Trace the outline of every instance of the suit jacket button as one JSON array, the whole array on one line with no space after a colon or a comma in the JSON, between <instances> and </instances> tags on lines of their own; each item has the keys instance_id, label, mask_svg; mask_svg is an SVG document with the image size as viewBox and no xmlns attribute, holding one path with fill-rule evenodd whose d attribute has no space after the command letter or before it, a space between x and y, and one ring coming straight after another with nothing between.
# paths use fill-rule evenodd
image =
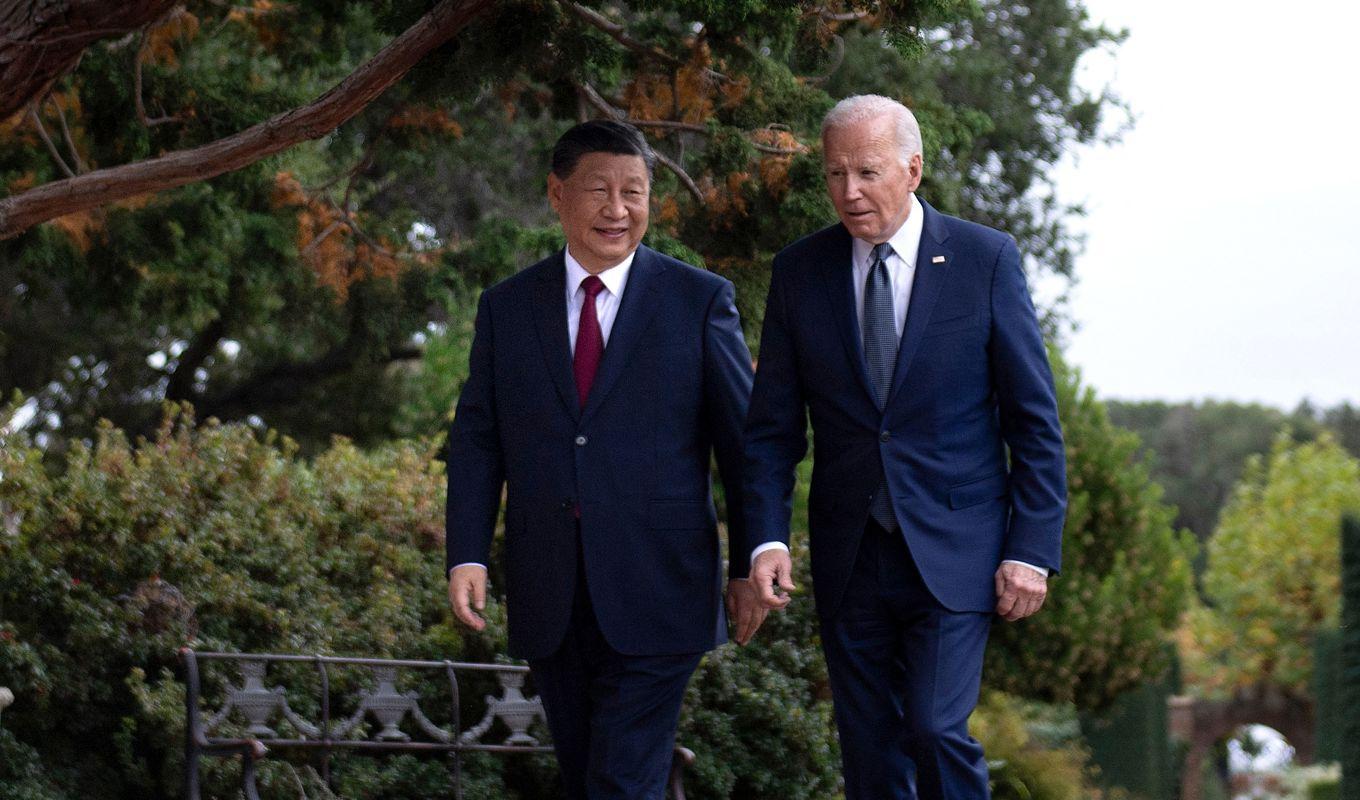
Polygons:
<instances>
[{"instance_id":1,"label":"suit jacket button","mask_svg":"<svg viewBox=\"0 0 1360 800\"><path fill-rule=\"evenodd\" d=\"M583 446L587 444L588 440L586 436L582 435L578 435L575 439L575 444L578 446Z\"/></svg>"},{"instance_id":2,"label":"suit jacket button","mask_svg":"<svg viewBox=\"0 0 1360 800\"><path fill-rule=\"evenodd\" d=\"M889 441L891 437L889 432L885 431L881 433L879 438L881 442L885 443Z\"/></svg>"},{"instance_id":3,"label":"suit jacket button","mask_svg":"<svg viewBox=\"0 0 1360 800\"><path fill-rule=\"evenodd\" d=\"M570 499L562 500L561 507L560 505L562 511L569 511L573 510L574 506L574 502Z\"/></svg>"}]
</instances>

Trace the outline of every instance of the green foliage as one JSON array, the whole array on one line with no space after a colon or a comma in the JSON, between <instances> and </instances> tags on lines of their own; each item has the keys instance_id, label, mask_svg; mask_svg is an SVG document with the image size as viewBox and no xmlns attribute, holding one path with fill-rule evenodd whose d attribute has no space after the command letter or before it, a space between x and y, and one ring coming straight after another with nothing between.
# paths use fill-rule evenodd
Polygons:
<instances>
[{"instance_id":1,"label":"green foliage","mask_svg":"<svg viewBox=\"0 0 1360 800\"><path fill-rule=\"evenodd\" d=\"M926 138L927 198L939 207L1013 232L1036 270L1070 274L1069 209L1052 201L1045 178L1062 150L1090 140L1113 100L1085 95L1071 80L1079 55L1120 37L1090 24L1078 0L887 2L862 19L828 17L856 9L847 3L687 0L616 3L597 9L648 49L630 49L555 2L500 2L353 119L330 134L219 178L60 219L0 246L0 392L19 388L34 400L31 428L54 458L73 440L93 441L101 417L138 436L155 431L162 399L193 402L202 418L257 420L292 437L310 455L338 432L363 445L440 428L461 379L455 357L467 347L466 319L480 289L533 259L554 221L543 196L547 154L557 134L582 116L603 113L581 99L587 84L632 118L700 126L701 132L647 127L652 144L692 176L700 201L665 167L655 175L652 242L734 279L749 335L759 330L769 259L781 246L834 220L817 160L818 119L834 100L850 92L881 91L919 107ZM76 149L89 168L118 165L213 141L321 95L429 8L425 2L342 3L331 0L238 4L195 0L139 37L94 44L39 112L68 162ZM64 176L30 120L22 116L0 123L0 184L11 195ZM133 92L140 63L142 120Z\"/></svg>"},{"instance_id":2,"label":"green foliage","mask_svg":"<svg viewBox=\"0 0 1360 800\"><path fill-rule=\"evenodd\" d=\"M1172 528L1173 510L1162 502L1160 490L1136 456L1137 437L1112 425L1091 388L1081 386L1078 373L1054 357L1060 416L1066 442L1069 504L1063 539L1063 571L1051 580L1049 597L1040 613L1017 624L997 624L989 647L985 682L1014 694L1054 702L1073 702L1085 709L1101 709L1126 690L1158 678L1168 665L1167 634L1175 627L1192 591L1189 561L1195 550L1190 533Z\"/></svg>"},{"instance_id":3,"label":"green foliage","mask_svg":"<svg viewBox=\"0 0 1360 800\"><path fill-rule=\"evenodd\" d=\"M1339 531L1343 513L1360 511L1360 464L1325 433L1314 442L1294 443L1287 431L1280 433L1268 457L1251 457L1210 541L1204 587L1208 605L1193 609L1182 648L1188 679L1205 694L1220 694L1255 683L1269 683L1306 694L1312 681L1314 637L1321 631L1337 626L1340 613L1340 558Z\"/></svg>"},{"instance_id":4,"label":"green foliage","mask_svg":"<svg viewBox=\"0 0 1360 800\"><path fill-rule=\"evenodd\" d=\"M1073 734L1053 736L1050 742L1036 734L1035 719L1054 716L1053 710L1035 706L996 691L986 691L970 722L970 733L985 745L990 771L992 795L997 800L1080 800L1101 796L1103 792L1094 785L1095 775L1088 763L1089 754L1075 735L1075 720L1068 720L1064 728L1071 730Z\"/></svg>"},{"instance_id":5,"label":"green foliage","mask_svg":"<svg viewBox=\"0 0 1360 800\"><path fill-rule=\"evenodd\" d=\"M3 726L22 742L40 747L38 764L64 797L177 797L181 775L183 688L174 680L177 648L422 656L491 660L505 648L502 607L493 601L489 631L474 635L451 627L442 580L442 475L428 443L399 444L364 454L342 439L310 463L298 459L296 445L271 433L260 437L243 425L194 424L188 410L170 413L153 439L132 446L118 430L105 425L93 447L74 446L64 475L47 475L38 450L11 436L0 453L0 505L14 530L0 541L0 680L24 700L6 712ZM208 773L215 797L230 793L230 766L219 765ZM296 796L290 778L272 796ZM13 765L16 747L6 743L6 759Z\"/></svg>"},{"instance_id":6,"label":"green foliage","mask_svg":"<svg viewBox=\"0 0 1360 800\"><path fill-rule=\"evenodd\" d=\"M1342 559L1343 605L1341 622L1342 640L1341 696L1343 708L1351 709L1360 708L1360 517L1348 516L1343 520L1342 537ZM1360 715L1346 714L1341 737L1340 758L1342 775L1340 792L1342 800L1360 800Z\"/></svg>"}]
</instances>

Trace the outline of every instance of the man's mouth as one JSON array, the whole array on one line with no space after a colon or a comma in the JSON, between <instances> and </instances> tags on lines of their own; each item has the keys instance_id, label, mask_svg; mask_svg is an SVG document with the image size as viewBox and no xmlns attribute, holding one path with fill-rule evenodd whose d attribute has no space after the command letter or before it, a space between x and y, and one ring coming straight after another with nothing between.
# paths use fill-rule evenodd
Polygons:
<instances>
[{"instance_id":1,"label":"man's mouth","mask_svg":"<svg viewBox=\"0 0 1360 800\"><path fill-rule=\"evenodd\" d=\"M628 231L626 226L620 227L599 227L593 228L597 233L608 239L621 239L625 237Z\"/></svg>"}]
</instances>

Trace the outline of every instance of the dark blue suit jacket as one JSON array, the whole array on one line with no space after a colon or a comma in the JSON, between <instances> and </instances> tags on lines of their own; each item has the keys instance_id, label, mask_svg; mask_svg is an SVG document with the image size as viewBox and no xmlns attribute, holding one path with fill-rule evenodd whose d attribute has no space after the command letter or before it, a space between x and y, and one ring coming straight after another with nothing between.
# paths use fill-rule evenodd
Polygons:
<instances>
[{"instance_id":1,"label":"dark blue suit jacket","mask_svg":"<svg viewBox=\"0 0 1360 800\"><path fill-rule=\"evenodd\" d=\"M586 406L579 408L568 341L564 257L560 252L483 291L477 313L469 376L460 396L448 441L447 568L466 562L487 563L504 485L506 539L504 552L511 655L524 658L547 657L558 648L568 625L581 562L601 632L613 648L627 655L659 655L702 652L726 641L719 544L709 468L714 453L724 481L733 552L749 552L742 523L741 436L752 380L751 359L743 338L731 282L640 246ZM739 578L749 566L738 558L732 567Z\"/></svg>"},{"instance_id":2,"label":"dark blue suit jacket","mask_svg":"<svg viewBox=\"0 0 1360 800\"><path fill-rule=\"evenodd\" d=\"M807 414L812 418L814 463L808 510L814 587L819 612L830 617L840 605L868 516L869 500L885 470L898 520L927 586L941 603L954 611L989 611L995 607L994 573L1002 559L1014 559L1057 570L1066 500L1064 450L1051 371L1014 241L1000 232L939 213L922 202L925 217L915 276L891 392L883 412L877 407L865 367L852 284L852 238L839 223L795 242L775 257L757 373L746 430L746 509L750 542L787 541L795 465L805 455Z\"/></svg>"}]
</instances>

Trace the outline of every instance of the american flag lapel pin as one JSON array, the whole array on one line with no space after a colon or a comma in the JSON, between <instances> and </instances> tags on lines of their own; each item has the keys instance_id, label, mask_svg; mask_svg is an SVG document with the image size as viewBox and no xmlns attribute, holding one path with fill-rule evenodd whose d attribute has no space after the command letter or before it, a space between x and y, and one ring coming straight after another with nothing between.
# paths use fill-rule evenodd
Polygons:
<instances>
[{"instance_id":1,"label":"american flag lapel pin","mask_svg":"<svg viewBox=\"0 0 1360 800\"><path fill-rule=\"evenodd\" d=\"M938 264L947 261L943 255L937 255L932 257L932 263Z\"/></svg>"}]
</instances>

